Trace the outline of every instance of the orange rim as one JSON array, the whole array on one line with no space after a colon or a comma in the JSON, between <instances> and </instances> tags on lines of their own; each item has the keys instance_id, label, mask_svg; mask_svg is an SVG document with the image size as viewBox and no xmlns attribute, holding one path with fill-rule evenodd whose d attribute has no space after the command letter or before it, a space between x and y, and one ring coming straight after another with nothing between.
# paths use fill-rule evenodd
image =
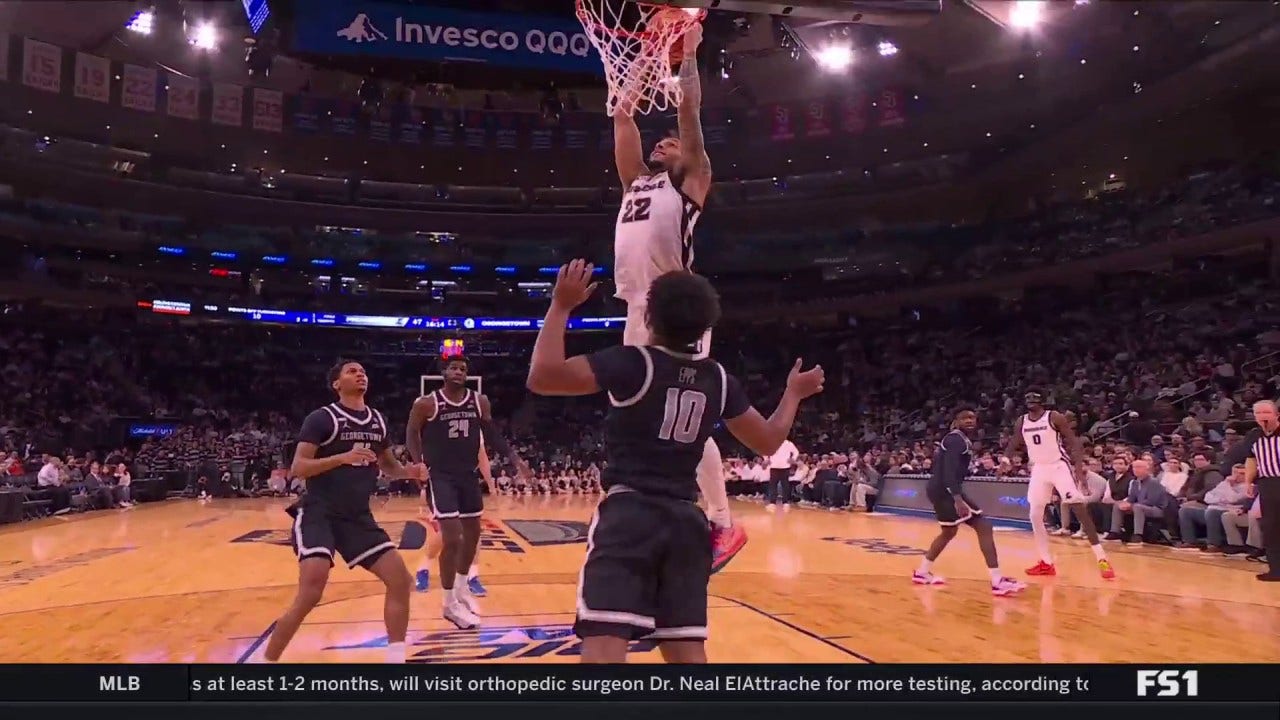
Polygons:
<instances>
[{"instance_id":1,"label":"orange rim","mask_svg":"<svg viewBox=\"0 0 1280 720\"><path fill-rule=\"evenodd\" d=\"M577 18L585 25L591 25L601 29L615 36L645 40L651 40L659 34L655 31L631 31L615 27L610 27L598 21L584 6L584 0L575 0ZM684 13L684 9L680 8L662 5L654 5L646 3L634 3L643 7L652 8L658 11L670 11ZM706 9L698 9L698 13L693 16L696 22L701 23L705 18L707 13Z\"/></svg>"}]
</instances>

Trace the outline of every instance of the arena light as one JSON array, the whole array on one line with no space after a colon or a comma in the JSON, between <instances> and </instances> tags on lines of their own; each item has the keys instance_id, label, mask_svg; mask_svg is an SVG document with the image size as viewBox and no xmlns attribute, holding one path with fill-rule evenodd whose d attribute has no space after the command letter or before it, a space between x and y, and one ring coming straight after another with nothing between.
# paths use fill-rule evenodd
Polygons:
<instances>
[{"instance_id":1,"label":"arena light","mask_svg":"<svg viewBox=\"0 0 1280 720\"><path fill-rule=\"evenodd\" d=\"M197 49L209 51L217 49L218 40L218 32L215 26L210 22L204 22L195 27L189 38L190 44Z\"/></svg>"},{"instance_id":2,"label":"arena light","mask_svg":"<svg viewBox=\"0 0 1280 720\"><path fill-rule=\"evenodd\" d=\"M154 12L150 10L145 10L135 13L134 15L126 25L126 29L133 32L144 35L150 35L154 27Z\"/></svg>"},{"instance_id":3,"label":"arena light","mask_svg":"<svg viewBox=\"0 0 1280 720\"><path fill-rule=\"evenodd\" d=\"M852 65L854 58L853 50L850 45L842 44L833 44L823 47L813 55L819 66L828 71L835 72L844 70Z\"/></svg>"},{"instance_id":4,"label":"arena light","mask_svg":"<svg viewBox=\"0 0 1280 720\"><path fill-rule=\"evenodd\" d=\"M897 54L899 51L895 44L889 41L880 41L877 47L879 55L883 57L889 57Z\"/></svg>"},{"instance_id":5,"label":"arena light","mask_svg":"<svg viewBox=\"0 0 1280 720\"><path fill-rule=\"evenodd\" d=\"M1010 12L1009 21L1011 26L1021 29L1031 29L1039 25L1044 20L1044 12L1046 3L1041 0L1017 0Z\"/></svg>"}]
</instances>

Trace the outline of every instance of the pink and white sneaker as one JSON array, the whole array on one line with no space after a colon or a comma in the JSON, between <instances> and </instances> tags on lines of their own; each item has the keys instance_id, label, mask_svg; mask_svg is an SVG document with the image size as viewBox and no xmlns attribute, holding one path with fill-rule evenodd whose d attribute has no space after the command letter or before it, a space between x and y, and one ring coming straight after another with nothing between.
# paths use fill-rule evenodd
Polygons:
<instances>
[{"instance_id":1,"label":"pink and white sneaker","mask_svg":"<svg viewBox=\"0 0 1280 720\"><path fill-rule=\"evenodd\" d=\"M931 572L922 572L918 570L912 574L912 583L919 585L944 585L946 581L943 577L936 575Z\"/></svg>"},{"instance_id":2,"label":"pink and white sneaker","mask_svg":"<svg viewBox=\"0 0 1280 720\"><path fill-rule=\"evenodd\" d=\"M991 586L993 595L999 597L1011 596L1027 588L1026 584L1008 577L1002 577Z\"/></svg>"}]
</instances>

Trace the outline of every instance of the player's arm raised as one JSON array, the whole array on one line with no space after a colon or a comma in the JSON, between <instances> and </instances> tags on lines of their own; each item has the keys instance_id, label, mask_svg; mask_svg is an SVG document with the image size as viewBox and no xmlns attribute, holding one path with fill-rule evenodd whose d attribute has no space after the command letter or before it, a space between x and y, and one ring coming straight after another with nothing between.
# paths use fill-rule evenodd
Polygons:
<instances>
[{"instance_id":1,"label":"player's arm raised","mask_svg":"<svg viewBox=\"0 0 1280 720\"><path fill-rule=\"evenodd\" d=\"M508 444L503 435L493 422L490 402L486 395L481 394L478 399L480 414L480 423L483 437L491 443L497 451L501 453L511 461L518 474L522 474L527 477L530 471L528 466L514 449ZM491 487L492 483L491 477L487 479ZM483 446L480 452L484 453Z\"/></svg>"},{"instance_id":2,"label":"player's arm raised","mask_svg":"<svg viewBox=\"0 0 1280 720\"><path fill-rule=\"evenodd\" d=\"M571 311L589 298L597 286L593 280L594 266L582 260L575 260L560 268L549 309L536 339L526 383L527 388L534 393L551 396L578 396L595 394L602 389L586 356L565 357L565 330Z\"/></svg>"},{"instance_id":3,"label":"player's arm raised","mask_svg":"<svg viewBox=\"0 0 1280 720\"><path fill-rule=\"evenodd\" d=\"M682 191L700 205L704 204L711 185L712 173L710 161L706 151L700 116L702 101L702 90L696 53L702 38L701 25L695 25L684 35L683 56L678 77L682 92L682 96L677 113L681 155L682 159L681 174L683 182Z\"/></svg>"},{"instance_id":4,"label":"player's arm raised","mask_svg":"<svg viewBox=\"0 0 1280 720\"><path fill-rule=\"evenodd\" d=\"M822 367L818 365L808 371L800 372L802 360L797 359L787 378L786 388L777 407L767 420L751 406L736 378L726 375L724 422L731 434L754 452L762 456L771 456L785 442L790 433L801 401L822 391L825 377Z\"/></svg>"},{"instance_id":5,"label":"player's arm raised","mask_svg":"<svg viewBox=\"0 0 1280 720\"><path fill-rule=\"evenodd\" d=\"M624 99L615 110L613 118L614 126L614 152L616 165L624 193L637 178L647 173L648 169L645 165L641 133L633 117L633 102Z\"/></svg>"},{"instance_id":6,"label":"player's arm raised","mask_svg":"<svg viewBox=\"0 0 1280 720\"><path fill-rule=\"evenodd\" d=\"M433 395L418 397L412 405L406 428L405 446L411 460L415 463L425 463L422 444L422 430L425 425L436 413L436 403Z\"/></svg>"}]
</instances>

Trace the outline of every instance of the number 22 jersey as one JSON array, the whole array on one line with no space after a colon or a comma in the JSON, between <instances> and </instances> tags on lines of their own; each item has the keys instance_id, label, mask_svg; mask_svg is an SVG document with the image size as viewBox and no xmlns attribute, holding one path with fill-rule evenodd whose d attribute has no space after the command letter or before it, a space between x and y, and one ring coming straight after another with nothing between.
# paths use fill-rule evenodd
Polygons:
<instances>
[{"instance_id":1,"label":"number 22 jersey","mask_svg":"<svg viewBox=\"0 0 1280 720\"><path fill-rule=\"evenodd\" d=\"M615 228L614 271L616 289L615 296L628 302L643 302L650 286L656 278L668 272L691 269L693 260L692 240L694 228L703 209L680 190L679 179L666 171L637 178L624 193Z\"/></svg>"},{"instance_id":2,"label":"number 22 jersey","mask_svg":"<svg viewBox=\"0 0 1280 720\"><path fill-rule=\"evenodd\" d=\"M656 346L617 346L587 357L599 386L608 393L610 408L605 423L605 445L607 464L602 473L602 485L606 490L618 484L645 494L695 501L698 489L695 473L706 443L721 420L737 418L751 407L739 382L712 359L693 359L692 355Z\"/></svg>"}]
</instances>

